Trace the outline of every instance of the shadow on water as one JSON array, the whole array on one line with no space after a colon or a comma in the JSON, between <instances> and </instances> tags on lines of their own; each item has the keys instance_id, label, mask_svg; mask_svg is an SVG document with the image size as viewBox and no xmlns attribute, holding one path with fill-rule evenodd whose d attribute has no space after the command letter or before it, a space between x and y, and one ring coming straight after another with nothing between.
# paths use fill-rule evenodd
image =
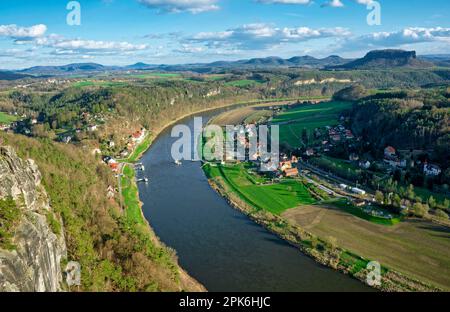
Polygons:
<instances>
[{"instance_id":1,"label":"shadow on water","mask_svg":"<svg viewBox=\"0 0 450 312\"><path fill-rule=\"evenodd\" d=\"M210 188L199 163L187 162L181 166L175 166L170 156L171 144L176 140L170 137L170 129L163 132L144 156L142 160L146 168L146 174L151 180L150 185L140 185L140 194L143 204L144 215L163 242L177 251L180 263L191 275L202 283L210 291L372 291L369 287L345 275L319 265L295 248L250 220L246 216L229 206L226 201ZM181 122L193 127L193 118L188 118ZM210 118L212 114L203 114L204 119Z\"/></svg>"}]
</instances>

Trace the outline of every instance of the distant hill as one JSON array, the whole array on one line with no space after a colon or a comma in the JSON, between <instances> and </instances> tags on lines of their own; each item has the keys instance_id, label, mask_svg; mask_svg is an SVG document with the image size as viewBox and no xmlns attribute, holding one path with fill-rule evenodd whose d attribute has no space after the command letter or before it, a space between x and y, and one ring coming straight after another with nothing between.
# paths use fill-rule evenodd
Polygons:
<instances>
[{"instance_id":1,"label":"distant hill","mask_svg":"<svg viewBox=\"0 0 450 312\"><path fill-rule=\"evenodd\" d=\"M17 80L31 77L31 76L23 74L7 71L0 71L0 80Z\"/></svg>"},{"instance_id":2,"label":"distant hill","mask_svg":"<svg viewBox=\"0 0 450 312\"><path fill-rule=\"evenodd\" d=\"M317 69L323 68L334 65L341 65L346 63L350 61L349 59L344 59L338 56L330 56L326 58L321 59L315 58L311 56L298 56L287 59L277 57L257 58L248 60L246 61L244 60L233 62L228 63L228 65L234 65L256 67L296 67L319 68Z\"/></svg>"},{"instance_id":3,"label":"distant hill","mask_svg":"<svg viewBox=\"0 0 450 312\"><path fill-rule=\"evenodd\" d=\"M429 62L433 62L436 66L449 67L450 67L450 54L440 54L436 55L424 55L419 57L419 59Z\"/></svg>"},{"instance_id":4,"label":"distant hill","mask_svg":"<svg viewBox=\"0 0 450 312\"><path fill-rule=\"evenodd\" d=\"M356 69L372 69L395 68L399 67L418 68L424 68L433 66L434 64L430 62L423 60L417 58L415 51L393 50L377 50L367 53L365 57L364 57L342 65L329 67L332 69L345 69L349 70Z\"/></svg>"},{"instance_id":5,"label":"distant hill","mask_svg":"<svg viewBox=\"0 0 450 312\"><path fill-rule=\"evenodd\" d=\"M153 69L159 66L157 65L153 65L140 62L137 63L132 65L125 66L124 68L132 70L144 70Z\"/></svg>"},{"instance_id":6,"label":"distant hill","mask_svg":"<svg viewBox=\"0 0 450 312\"><path fill-rule=\"evenodd\" d=\"M351 60L345 59L338 56L330 56L326 58L320 59L309 56L299 56L288 59L277 57L255 58L251 59L234 61L218 61L210 63L202 63L171 65L162 65L148 64L141 62L126 66L106 66L94 63L79 63L57 66L37 66L17 71L17 73L34 75L49 76L99 73L109 71L125 71L134 70L138 71L145 70L180 71L209 72L220 69L255 68L295 67L300 67L320 69L330 66L343 65Z\"/></svg>"},{"instance_id":7,"label":"distant hill","mask_svg":"<svg viewBox=\"0 0 450 312\"><path fill-rule=\"evenodd\" d=\"M29 68L14 72L7 72L10 74L24 74L36 76L54 76L87 75L109 72L140 71L145 71L149 70L158 71L190 71L200 73L211 73L225 70L289 68L299 68L337 70L377 69L403 67L414 68L424 68L434 66L450 67L450 55L432 55L417 57L415 51L389 50L371 51L363 58L355 60L350 59L346 59L336 55L332 55L325 58L316 58L312 56L297 56L286 59L278 57L274 57L256 58L233 61L219 61L208 63L178 64L170 65L163 65L149 64L141 62L126 66L106 66L94 63L78 63L59 66L38 66Z\"/></svg>"},{"instance_id":8,"label":"distant hill","mask_svg":"<svg viewBox=\"0 0 450 312\"><path fill-rule=\"evenodd\" d=\"M93 63L76 63L72 64L57 66L38 66L25 69L18 71L21 73L36 75L52 75L73 74L93 72L101 72L121 69L118 67L110 66L110 67L99 64Z\"/></svg>"}]
</instances>

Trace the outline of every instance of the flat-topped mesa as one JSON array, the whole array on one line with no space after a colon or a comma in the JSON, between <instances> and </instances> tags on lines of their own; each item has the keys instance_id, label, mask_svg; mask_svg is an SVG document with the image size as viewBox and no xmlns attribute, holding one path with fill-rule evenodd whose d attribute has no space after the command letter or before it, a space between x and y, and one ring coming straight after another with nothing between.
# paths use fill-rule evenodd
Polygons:
<instances>
[{"instance_id":1,"label":"flat-topped mesa","mask_svg":"<svg viewBox=\"0 0 450 312\"><path fill-rule=\"evenodd\" d=\"M61 290L62 277L61 260L66 258L66 246L60 219L54 216L45 191L41 184L41 175L34 161L20 159L12 148L0 146L0 198L2 202L1 209L12 209L17 219L10 222L15 226L6 228L10 237L9 245L5 245L5 237L0 237L0 291L53 292ZM58 234L54 233L48 221L49 216L60 225ZM12 208L5 203L12 201L14 205Z\"/></svg>"},{"instance_id":2,"label":"flat-topped mesa","mask_svg":"<svg viewBox=\"0 0 450 312\"><path fill-rule=\"evenodd\" d=\"M434 64L418 59L415 51L408 51L400 50L388 49L386 50L378 50L372 51L366 54L363 58L355 60L346 64L339 66L334 67L331 69L371 69L394 68L400 67L419 68L429 67Z\"/></svg>"}]
</instances>

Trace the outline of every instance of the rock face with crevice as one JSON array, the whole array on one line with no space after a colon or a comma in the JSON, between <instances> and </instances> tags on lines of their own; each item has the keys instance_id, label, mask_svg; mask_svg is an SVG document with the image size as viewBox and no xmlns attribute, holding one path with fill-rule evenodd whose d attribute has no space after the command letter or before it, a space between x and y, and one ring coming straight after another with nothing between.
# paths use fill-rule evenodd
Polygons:
<instances>
[{"instance_id":1,"label":"rock face with crevice","mask_svg":"<svg viewBox=\"0 0 450 312\"><path fill-rule=\"evenodd\" d=\"M0 248L0 291L43 292L53 292L61 290L62 279L61 260L66 258L66 246L62 228L58 235L53 232L48 222L48 216L53 213L46 193L41 183L41 174L36 164L31 160L21 160L11 147L0 147L0 199L12 197L21 211L21 217L13 233L12 243L14 246L14 250L5 250ZM53 215L55 222L62 223L59 219Z\"/></svg>"}]
</instances>

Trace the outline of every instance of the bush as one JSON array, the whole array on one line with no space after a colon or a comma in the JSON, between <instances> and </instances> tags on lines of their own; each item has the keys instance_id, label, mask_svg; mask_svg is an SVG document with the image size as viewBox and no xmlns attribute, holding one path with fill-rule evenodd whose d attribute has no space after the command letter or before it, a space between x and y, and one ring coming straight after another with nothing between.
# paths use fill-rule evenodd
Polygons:
<instances>
[{"instance_id":1,"label":"bush","mask_svg":"<svg viewBox=\"0 0 450 312\"><path fill-rule=\"evenodd\" d=\"M0 201L0 247L8 250L12 250L16 247L12 244L11 240L13 236L15 227L18 223L20 219L21 215L20 211L17 206L15 201L10 197Z\"/></svg>"},{"instance_id":2,"label":"bush","mask_svg":"<svg viewBox=\"0 0 450 312\"><path fill-rule=\"evenodd\" d=\"M436 212L436 216L441 219L448 220L449 218L448 214L444 211L440 209L439 208Z\"/></svg>"},{"instance_id":3,"label":"bush","mask_svg":"<svg viewBox=\"0 0 450 312\"><path fill-rule=\"evenodd\" d=\"M363 86L359 85L355 85L348 87L341 90L337 92L333 95L333 99L337 101L356 101L361 99L367 96L368 95L367 91Z\"/></svg>"}]
</instances>

